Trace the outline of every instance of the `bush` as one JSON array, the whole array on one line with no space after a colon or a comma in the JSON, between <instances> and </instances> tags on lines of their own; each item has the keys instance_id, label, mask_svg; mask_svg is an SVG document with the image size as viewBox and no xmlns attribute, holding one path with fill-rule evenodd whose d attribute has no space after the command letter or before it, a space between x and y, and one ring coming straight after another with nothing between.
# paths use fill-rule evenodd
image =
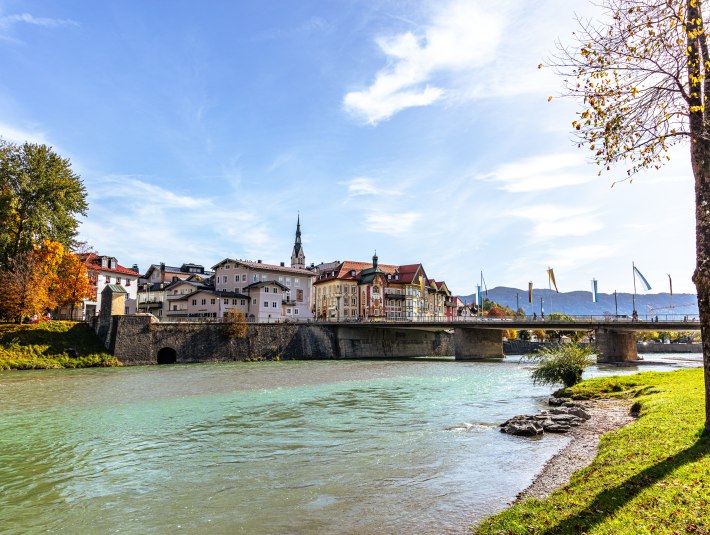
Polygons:
<instances>
[{"instance_id":1,"label":"bush","mask_svg":"<svg viewBox=\"0 0 710 535\"><path fill-rule=\"evenodd\" d=\"M552 347L542 348L538 353L526 356L526 359L534 361L536 364L531 376L535 384L555 385L561 382L567 387L577 384L581 379L584 369L596 362L592 357L594 350L589 346L584 346L576 344L564 344Z\"/></svg>"},{"instance_id":2,"label":"bush","mask_svg":"<svg viewBox=\"0 0 710 535\"><path fill-rule=\"evenodd\" d=\"M244 338L247 334L247 327L246 316L244 313L237 310L231 309L226 312L223 320L226 326L226 331L228 335L234 338Z\"/></svg>"}]
</instances>

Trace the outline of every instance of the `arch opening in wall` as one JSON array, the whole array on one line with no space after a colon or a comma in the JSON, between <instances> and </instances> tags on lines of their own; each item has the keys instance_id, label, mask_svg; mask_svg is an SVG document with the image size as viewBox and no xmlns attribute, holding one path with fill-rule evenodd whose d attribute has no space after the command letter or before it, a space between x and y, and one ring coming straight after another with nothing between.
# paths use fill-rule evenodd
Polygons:
<instances>
[{"instance_id":1,"label":"arch opening in wall","mask_svg":"<svg viewBox=\"0 0 710 535\"><path fill-rule=\"evenodd\" d=\"M172 364L176 363L177 353L173 348L168 347L164 347L158 351L157 356L157 364Z\"/></svg>"}]
</instances>

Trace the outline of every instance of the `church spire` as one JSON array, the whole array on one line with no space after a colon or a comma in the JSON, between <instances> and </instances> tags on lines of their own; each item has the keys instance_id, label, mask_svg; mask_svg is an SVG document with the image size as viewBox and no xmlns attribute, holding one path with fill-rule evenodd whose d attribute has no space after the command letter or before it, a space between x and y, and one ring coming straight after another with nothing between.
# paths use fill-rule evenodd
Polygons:
<instances>
[{"instance_id":1,"label":"church spire","mask_svg":"<svg viewBox=\"0 0 710 535\"><path fill-rule=\"evenodd\" d=\"M303 250L301 239L300 220L300 213L299 211L297 222L297 226L295 238L294 246L291 258L291 267L296 268L305 269L305 256Z\"/></svg>"}]
</instances>

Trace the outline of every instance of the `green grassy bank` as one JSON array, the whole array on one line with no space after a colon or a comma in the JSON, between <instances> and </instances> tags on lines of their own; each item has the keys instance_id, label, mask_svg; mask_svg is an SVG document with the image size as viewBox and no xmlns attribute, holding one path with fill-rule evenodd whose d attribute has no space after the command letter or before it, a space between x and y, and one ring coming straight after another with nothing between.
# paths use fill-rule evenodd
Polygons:
<instances>
[{"instance_id":1,"label":"green grassy bank","mask_svg":"<svg viewBox=\"0 0 710 535\"><path fill-rule=\"evenodd\" d=\"M91 367L100 366L121 366L120 362L113 356L107 353L90 327L82 323L59 321L27 325L7 324L0 324L0 370ZM69 357L64 351L68 348L76 349L79 358Z\"/></svg>"},{"instance_id":2,"label":"green grassy bank","mask_svg":"<svg viewBox=\"0 0 710 535\"><path fill-rule=\"evenodd\" d=\"M710 534L710 436L702 434L704 416L703 369L689 369L666 373L650 372L630 376L592 379L565 390L565 394L576 399L609 398L628 398L634 401L632 409L639 412L640 418L631 425L602 437L599 453L592 465L575 473L569 485L543 500L528 499L489 519L473 529L474 533L487 534L618 534L685 533Z\"/></svg>"}]
</instances>

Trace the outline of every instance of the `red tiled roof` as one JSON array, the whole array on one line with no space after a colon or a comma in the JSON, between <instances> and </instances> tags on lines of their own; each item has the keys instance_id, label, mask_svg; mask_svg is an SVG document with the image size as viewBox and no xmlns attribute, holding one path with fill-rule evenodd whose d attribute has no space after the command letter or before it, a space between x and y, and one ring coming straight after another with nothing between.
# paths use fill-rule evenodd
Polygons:
<instances>
[{"instance_id":1,"label":"red tiled roof","mask_svg":"<svg viewBox=\"0 0 710 535\"><path fill-rule=\"evenodd\" d=\"M101 267L101 257L93 253L89 253L87 254L83 254L77 255L80 259L86 265L87 269L95 270L103 272L115 273L132 276L138 278L140 275L134 271L117 264L115 268Z\"/></svg>"},{"instance_id":2,"label":"red tiled roof","mask_svg":"<svg viewBox=\"0 0 710 535\"><path fill-rule=\"evenodd\" d=\"M360 278L360 271L374 267L372 263L351 261L344 261L331 270L326 270L313 284L321 283L337 279L342 280L356 280ZM396 280L391 279L390 283L395 284L399 283L408 284L412 284L415 276L422 264L405 265L401 266L382 264L378 263L378 267L385 273L399 276ZM354 276L350 273L354 271Z\"/></svg>"}]
</instances>

